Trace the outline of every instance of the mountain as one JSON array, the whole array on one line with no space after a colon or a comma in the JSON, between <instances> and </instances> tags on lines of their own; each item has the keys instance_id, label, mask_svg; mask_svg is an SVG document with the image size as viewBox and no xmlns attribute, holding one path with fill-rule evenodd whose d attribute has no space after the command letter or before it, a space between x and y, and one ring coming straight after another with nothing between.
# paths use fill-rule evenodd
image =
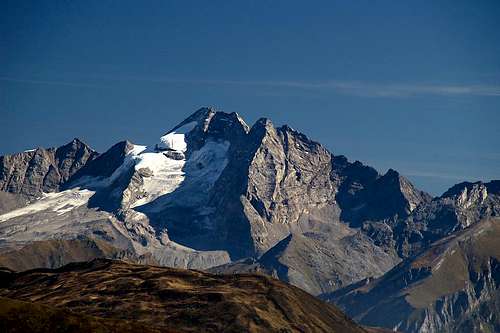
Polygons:
<instances>
[{"instance_id":1,"label":"mountain","mask_svg":"<svg viewBox=\"0 0 500 333\"><path fill-rule=\"evenodd\" d=\"M204 270L214 273L264 273L337 303L362 323L410 332L486 330L498 330L497 248L493 242L500 214L500 181L458 183L439 197L433 197L417 188L394 169L380 175L374 168L332 153L320 144L286 125L277 127L263 117L250 126L238 115L203 107L146 146L120 141L103 153L98 153L77 138L59 148L37 149L0 157L0 265L16 271L42 267L57 268L69 263L103 258L118 259L141 264ZM11 306L66 317L55 309L15 303ZM100 325L90 312L90 324Z\"/></svg>"},{"instance_id":2,"label":"mountain","mask_svg":"<svg viewBox=\"0 0 500 333\"><path fill-rule=\"evenodd\" d=\"M472 183L466 182L455 185L447 191L440 197L434 199L427 204L418 206L410 216L396 227L397 239L397 247L399 252L402 257L408 257L413 255L426 248L429 244L455 232L466 228L476 223L482 219L494 216L500 216L500 181L497 180L486 183L480 182Z\"/></svg>"},{"instance_id":3,"label":"mountain","mask_svg":"<svg viewBox=\"0 0 500 333\"><path fill-rule=\"evenodd\" d=\"M423 252L401 263L378 279L367 279L322 297L328 300L333 301L359 322L363 324L385 327L408 332L500 332L500 218L486 218L462 230L435 242ZM481 188L466 183L465 188ZM454 194L462 198L463 189ZM449 191L440 200L455 191Z\"/></svg>"},{"instance_id":4,"label":"mountain","mask_svg":"<svg viewBox=\"0 0 500 333\"><path fill-rule=\"evenodd\" d=\"M267 119L259 119L251 128L235 113L226 113L203 107L171 130L154 143L143 147L126 141L118 143L100 155L77 139L60 148L42 149L1 157L0 164L3 213L0 217L0 262L20 270L36 267L55 267L74 260L86 260L100 256L115 258L126 257L167 266L204 269L224 265L246 258L264 258L268 270L280 270L281 264L287 266L288 273L279 273L280 277L316 294L327 292L369 276L380 275L401 261L395 246L377 243L364 224L368 221L394 221L405 217L421 203L430 200L430 196L418 190L393 169L382 176L374 169L359 162L350 163L345 157L333 155L320 144L287 126L276 127ZM13 267L13 256L27 257L40 250L52 259L21 260ZM307 249L311 254L310 258L294 256ZM52 246L54 241L65 241L64 246ZM94 244L88 255L83 253L90 243Z\"/></svg>"},{"instance_id":5,"label":"mountain","mask_svg":"<svg viewBox=\"0 0 500 333\"><path fill-rule=\"evenodd\" d=\"M423 251L433 242L499 213L498 182L459 184L440 197L434 198L412 185L410 181L391 168L384 175L358 161L350 162L345 156L332 154L325 147L286 125L277 127L268 119L262 118L249 127L239 115L201 108L146 147L126 141L119 142L103 153L97 153L77 139L59 148L43 149L0 157L0 264L18 270L40 267L55 268L70 262L103 257L171 267L202 269L218 272L264 272L293 284L315 295L331 292L369 277L381 276L399 263Z\"/></svg>"},{"instance_id":6,"label":"mountain","mask_svg":"<svg viewBox=\"0 0 500 333\"><path fill-rule=\"evenodd\" d=\"M35 198L45 192L51 192L58 191L61 186L82 167L97 156L97 153L87 145L78 139L74 139L69 143L56 149L52 148L47 149L39 148L12 155L0 156L0 190L6 192L23 196L31 199Z\"/></svg>"},{"instance_id":7,"label":"mountain","mask_svg":"<svg viewBox=\"0 0 500 333\"><path fill-rule=\"evenodd\" d=\"M127 332L137 330L148 332L350 332L368 332L348 318L334 306L327 304L299 289L263 275L248 274L240 275L216 275L195 271L152 266L136 265L119 261L99 259L88 262L75 263L56 269L40 269L17 273L6 271L1 272L0 299L0 327L4 327L6 333L22 324L32 332L66 332L67 327L74 329L90 327L100 331L109 332L111 325L117 325L115 332L122 328ZM26 319L16 323L13 319Z\"/></svg>"}]
</instances>

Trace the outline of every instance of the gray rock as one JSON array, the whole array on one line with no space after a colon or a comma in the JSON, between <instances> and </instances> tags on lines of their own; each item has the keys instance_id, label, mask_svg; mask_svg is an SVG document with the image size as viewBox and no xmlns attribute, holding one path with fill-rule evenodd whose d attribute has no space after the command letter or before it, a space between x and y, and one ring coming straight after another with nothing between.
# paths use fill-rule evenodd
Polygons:
<instances>
[{"instance_id":1,"label":"gray rock","mask_svg":"<svg viewBox=\"0 0 500 333\"><path fill-rule=\"evenodd\" d=\"M455 232L462 230L476 223L482 219L494 216L500 216L500 181L492 181L488 183L481 182L456 184L440 197L418 207L406 219L402 220L395 226L394 231L398 251L401 257L409 257L426 248L429 244Z\"/></svg>"},{"instance_id":2,"label":"gray rock","mask_svg":"<svg viewBox=\"0 0 500 333\"><path fill-rule=\"evenodd\" d=\"M210 269L210 272L223 273L262 272L292 284L314 295L330 292L354 282L358 281L368 276L380 276L399 262L399 258L393 254L385 252L360 231L338 239L329 238L322 234L308 233L304 234L292 233L256 260L243 260Z\"/></svg>"},{"instance_id":3,"label":"gray rock","mask_svg":"<svg viewBox=\"0 0 500 333\"><path fill-rule=\"evenodd\" d=\"M18 194L11 193L7 192L1 192L0 190L0 215L7 212L24 206L28 203L27 199Z\"/></svg>"},{"instance_id":4,"label":"gray rock","mask_svg":"<svg viewBox=\"0 0 500 333\"><path fill-rule=\"evenodd\" d=\"M84 177L110 177L116 169L123 164L126 154L133 148L133 144L128 141L121 141L113 146L105 152L93 158L83 165L78 171L73 173L68 186L71 187L71 182Z\"/></svg>"},{"instance_id":5,"label":"gray rock","mask_svg":"<svg viewBox=\"0 0 500 333\"><path fill-rule=\"evenodd\" d=\"M89 161L97 157L97 153L84 143L77 139L75 139L69 143L56 149L52 148L47 149L39 148L33 151L29 151L0 157L0 190L11 193L20 194L30 199L34 199L44 192L56 192L73 175Z\"/></svg>"}]
</instances>

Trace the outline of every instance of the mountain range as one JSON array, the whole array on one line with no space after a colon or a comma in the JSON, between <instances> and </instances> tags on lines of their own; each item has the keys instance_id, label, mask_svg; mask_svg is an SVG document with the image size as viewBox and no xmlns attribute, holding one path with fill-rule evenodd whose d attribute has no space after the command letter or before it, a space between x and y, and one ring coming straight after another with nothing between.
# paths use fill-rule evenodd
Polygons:
<instances>
[{"instance_id":1,"label":"mountain range","mask_svg":"<svg viewBox=\"0 0 500 333\"><path fill-rule=\"evenodd\" d=\"M416 188L408 179L391 169L384 174L358 161L351 162L345 156L333 154L320 144L288 126L275 127L270 120L262 118L249 127L239 115L202 108L149 145L137 145L127 141L118 143L100 154L78 139L58 148L40 148L0 157L0 265L18 271L36 268L57 268L72 262L103 258L118 259L143 264L206 270L212 273L265 273L339 305L362 324L412 332L458 331L498 329L499 248L494 243L500 212L500 181L457 184L437 198ZM440 267L459 266L464 277L446 287L446 276L434 264L443 261ZM473 244L484 244L482 236L492 243L477 251ZM394 315L379 315L392 310ZM478 295L478 285L484 285Z\"/></svg>"}]
</instances>

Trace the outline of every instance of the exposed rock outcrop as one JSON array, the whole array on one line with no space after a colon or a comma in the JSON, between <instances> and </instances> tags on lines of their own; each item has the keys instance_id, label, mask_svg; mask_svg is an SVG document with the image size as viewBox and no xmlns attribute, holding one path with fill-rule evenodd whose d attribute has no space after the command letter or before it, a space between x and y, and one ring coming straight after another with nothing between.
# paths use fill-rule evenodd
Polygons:
<instances>
[{"instance_id":1,"label":"exposed rock outcrop","mask_svg":"<svg viewBox=\"0 0 500 333\"><path fill-rule=\"evenodd\" d=\"M418 207L412 213L407 219L401 221L394 229L394 233L396 240L399 254L403 257L408 257L413 255L426 248L429 244L455 232L466 228L476 223L482 219L490 217L500 216L500 181L492 181L488 183L479 182L473 183L461 183L454 186L444 193L441 197L435 198L432 201Z\"/></svg>"},{"instance_id":2,"label":"exposed rock outcrop","mask_svg":"<svg viewBox=\"0 0 500 333\"><path fill-rule=\"evenodd\" d=\"M89 161L93 160L98 154L83 142L77 139L75 139L67 144L58 148L51 148L47 149L41 148L11 155L0 156L0 190L11 193L21 194L31 199L39 196L44 192L55 192Z\"/></svg>"}]
</instances>

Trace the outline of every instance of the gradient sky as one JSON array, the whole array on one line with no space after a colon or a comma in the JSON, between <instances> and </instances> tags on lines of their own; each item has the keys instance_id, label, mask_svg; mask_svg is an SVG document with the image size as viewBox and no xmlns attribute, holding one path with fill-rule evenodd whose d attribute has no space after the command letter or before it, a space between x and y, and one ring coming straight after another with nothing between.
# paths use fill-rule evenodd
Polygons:
<instances>
[{"instance_id":1,"label":"gradient sky","mask_svg":"<svg viewBox=\"0 0 500 333\"><path fill-rule=\"evenodd\" d=\"M250 124L261 117L270 117L277 126L285 123L319 141L333 152L368 163L383 172L392 167L409 177L418 187L437 195L458 181L500 179L500 1L339 1L16 1L1 0L0 7L0 155L41 146L59 146L78 136L100 152L123 138L142 144L150 143L201 106L212 106L227 112L237 112Z\"/></svg>"}]
</instances>

